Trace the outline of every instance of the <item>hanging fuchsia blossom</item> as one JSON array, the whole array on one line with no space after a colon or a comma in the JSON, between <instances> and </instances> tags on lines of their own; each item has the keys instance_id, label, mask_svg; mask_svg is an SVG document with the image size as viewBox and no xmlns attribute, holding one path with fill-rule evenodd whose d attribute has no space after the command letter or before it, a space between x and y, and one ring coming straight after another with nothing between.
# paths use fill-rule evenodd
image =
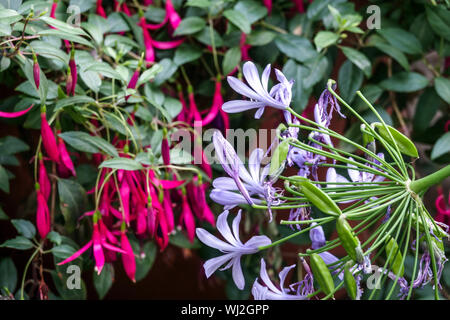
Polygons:
<instances>
[{"instance_id":1,"label":"hanging fuchsia blossom","mask_svg":"<svg viewBox=\"0 0 450 320\"><path fill-rule=\"evenodd\" d=\"M121 248L126 252L121 254L122 262L123 266L126 273L132 282L136 282L135 276L136 272L136 265L135 256L131 245L126 235L125 223L122 223L121 238Z\"/></svg>"},{"instance_id":2,"label":"hanging fuchsia blossom","mask_svg":"<svg viewBox=\"0 0 450 320\"><path fill-rule=\"evenodd\" d=\"M187 232L188 238L190 242L194 242L195 232L195 223L194 216L192 212L186 196L186 192L183 188L182 195L182 210L180 218L180 224L184 225L185 229Z\"/></svg>"},{"instance_id":3,"label":"hanging fuchsia blossom","mask_svg":"<svg viewBox=\"0 0 450 320\"><path fill-rule=\"evenodd\" d=\"M272 0L263 0L263 3L265 7L266 7L268 11L268 15L271 15L272 7Z\"/></svg>"},{"instance_id":4,"label":"hanging fuchsia blossom","mask_svg":"<svg viewBox=\"0 0 450 320\"><path fill-rule=\"evenodd\" d=\"M114 237L106 228L102 223L101 219L101 215L98 211L93 214L93 227L92 240L91 240L79 250L70 257L57 264L62 265L74 260L82 254L91 247L93 248L93 252L96 265L97 273L100 274L102 270L105 263L105 256L104 249L119 253L126 254L126 251L110 244L111 240L116 241Z\"/></svg>"},{"instance_id":5,"label":"hanging fuchsia blossom","mask_svg":"<svg viewBox=\"0 0 450 320\"><path fill-rule=\"evenodd\" d=\"M76 176L74 165L70 157L69 151L68 153L64 140L59 136L60 132L61 134L60 130L58 130L58 149L60 156L61 164L67 169L68 169L73 176Z\"/></svg>"},{"instance_id":6,"label":"hanging fuchsia blossom","mask_svg":"<svg viewBox=\"0 0 450 320\"><path fill-rule=\"evenodd\" d=\"M77 83L77 68L74 55L75 55L75 52L74 47L72 44L71 54L69 62L70 73L72 82L70 88L70 95L74 96L75 94L75 90Z\"/></svg>"},{"instance_id":7,"label":"hanging fuchsia blossom","mask_svg":"<svg viewBox=\"0 0 450 320\"><path fill-rule=\"evenodd\" d=\"M169 143L167 137L167 131L164 127L163 134L163 139L161 145L161 153L163 161L163 162L165 165L169 165L170 163L170 148Z\"/></svg>"},{"instance_id":8,"label":"hanging fuchsia blossom","mask_svg":"<svg viewBox=\"0 0 450 320\"><path fill-rule=\"evenodd\" d=\"M217 220L217 228L223 237L227 242L221 240L214 236L204 229L198 227L196 230L197 237L206 245L219 250L224 253L224 255L210 259L205 262L204 266L206 277L208 278L218 269L223 265L226 264L221 270L225 270L232 267L232 273L233 279L237 287L241 290L245 287L245 281L241 266L240 260L242 255L257 253L259 247L271 244L271 240L265 236L254 236L245 243L243 244L239 237L239 226L241 218L241 209L238 213L232 224L232 230L229 228L227 220L229 212L230 211L226 210L220 214Z\"/></svg>"},{"instance_id":9,"label":"hanging fuchsia blossom","mask_svg":"<svg viewBox=\"0 0 450 320\"><path fill-rule=\"evenodd\" d=\"M58 1L60 0L53 0L50 13L50 17L56 19L56 15L55 17ZM55 29L56 29L55 27L51 26L50 27L50 28Z\"/></svg>"},{"instance_id":10,"label":"hanging fuchsia blossom","mask_svg":"<svg viewBox=\"0 0 450 320\"><path fill-rule=\"evenodd\" d=\"M51 229L51 225L50 214L46 199L40 187L39 183L36 183L37 206L36 220L36 224L39 234L42 239L45 239L47 235Z\"/></svg>"},{"instance_id":11,"label":"hanging fuchsia blossom","mask_svg":"<svg viewBox=\"0 0 450 320\"><path fill-rule=\"evenodd\" d=\"M53 161L57 163L60 161L60 157L54 134L47 121L46 116L46 108L44 104L42 108L41 106L41 134L42 140L45 150L47 154Z\"/></svg>"},{"instance_id":12,"label":"hanging fuchsia blossom","mask_svg":"<svg viewBox=\"0 0 450 320\"><path fill-rule=\"evenodd\" d=\"M45 167L43 158L42 153L39 153L39 184L41 192L43 195L46 201L47 201L50 195L51 190L51 186L46 169Z\"/></svg>"}]
</instances>

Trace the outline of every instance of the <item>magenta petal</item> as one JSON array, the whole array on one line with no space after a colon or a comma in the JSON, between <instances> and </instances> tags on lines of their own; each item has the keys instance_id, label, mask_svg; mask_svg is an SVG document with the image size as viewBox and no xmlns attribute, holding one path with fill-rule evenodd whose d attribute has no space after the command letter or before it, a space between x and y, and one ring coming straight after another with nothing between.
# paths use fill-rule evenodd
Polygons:
<instances>
[{"instance_id":1,"label":"magenta petal","mask_svg":"<svg viewBox=\"0 0 450 320\"><path fill-rule=\"evenodd\" d=\"M76 174L74 166L69 154L66 148L64 141L60 138L59 137L59 142L58 147L61 159L62 162L65 167L70 171L73 176L76 176Z\"/></svg>"},{"instance_id":2,"label":"magenta petal","mask_svg":"<svg viewBox=\"0 0 450 320\"><path fill-rule=\"evenodd\" d=\"M165 42L156 41L152 40L152 44L155 48L159 49L164 50L172 49L177 47L183 43L185 39L183 38L179 39Z\"/></svg>"},{"instance_id":3,"label":"magenta petal","mask_svg":"<svg viewBox=\"0 0 450 320\"><path fill-rule=\"evenodd\" d=\"M66 263L70 262L74 260L80 256L82 254L92 245L93 241L91 240L79 250L76 252L70 257L66 259L59 263L58 264L58 265L62 265Z\"/></svg>"},{"instance_id":4,"label":"magenta petal","mask_svg":"<svg viewBox=\"0 0 450 320\"><path fill-rule=\"evenodd\" d=\"M223 99L221 93L221 81L219 80L220 81L216 81L214 94L213 103L207 115L202 121L202 126L204 126L208 124L214 120L219 112L221 107L223 104Z\"/></svg>"},{"instance_id":5,"label":"magenta petal","mask_svg":"<svg viewBox=\"0 0 450 320\"><path fill-rule=\"evenodd\" d=\"M1 112L0 110L0 117L7 118L14 118L19 117L27 113L34 105L33 103L30 107L24 110L16 112Z\"/></svg>"},{"instance_id":6,"label":"magenta petal","mask_svg":"<svg viewBox=\"0 0 450 320\"><path fill-rule=\"evenodd\" d=\"M172 189L176 188L180 186L184 183L185 183L185 180L174 180L176 181L168 180L159 180L159 182L161 185L163 189Z\"/></svg>"},{"instance_id":7,"label":"magenta petal","mask_svg":"<svg viewBox=\"0 0 450 320\"><path fill-rule=\"evenodd\" d=\"M125 233L126 232L122 232L121 237L121 246L125 253L121 256L124 269L128 277L134 282L136 282L135 277L136 269L136 265L135 256L133 252L133 250L127 237Z\"/></svg>"},{"instance_id":8,"label":"magenta petal","mask_svg":"<svg viewBox=\"0 0 450 320\"><path fill-rule=\"evenodd\" d=\"M39 183L42 193L43 194L46 201L47 201L50 195L51 190L51 186L43 160L39 160Z\"/></svg>"},{"instance_id":9,"label":"magenta petal","mask_svg":"<svg viewBox=\"0 0 450 320\"><path fill-rule=\"evenodd\" d=\"M46 115L45 113L41 113L41 131L42 141L45 149L48 155L54 162L58 163L60 159L59 158L59 153L56 142L55 136L46 119Z\"/></svg>"},{"instance_id":10,"label":"magenta petal","mask_svg":"<svg viewBox=\"0 0 450 320\"><path fill-rule=\"evenodd\" d=\"M38 190L37 193L37 206L36 223L39 234L42 239L45 239L47 235L50 231L51 227L50 215L46 200L44 196L40 190Z\"/></svg>"},{"instance_id":11,"label":"magenta petal","mask_svg":"<svg viewBox=\"0 0 450 320\"><path fill-rule=\"evenodd\" d=\"M97 273L100 274L105 263L105 258L102 246L101 236L98 228L98 224L94 224L93 239L93 252L96 264L97 269Z\"/></svg>"}]
</instances>

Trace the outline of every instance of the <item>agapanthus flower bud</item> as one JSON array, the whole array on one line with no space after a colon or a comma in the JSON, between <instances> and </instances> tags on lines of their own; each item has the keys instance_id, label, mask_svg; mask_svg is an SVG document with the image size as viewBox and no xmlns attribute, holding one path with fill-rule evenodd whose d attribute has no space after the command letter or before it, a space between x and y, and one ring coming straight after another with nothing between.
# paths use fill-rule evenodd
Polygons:
<instances>
[{"instance_id":1,"label":"agapanthus flower bud","mask_svg":"<svg viewBox=\"0 0 450 320\"><path fill-rule=\"evenodd\" d=\"M45 104L41 109L41 134L42 140L45 150L48 155L54 162L58 163L60 160L60 158L58 149L53 131L50 127L47 121L46 116L46 111Z\"/></svg>"},{"instance_id":2,"label":"agapanthus flower bud","mask_svg":"<svg viewBox=\"0 0 450 320\"><path fill-rule=\"evenodd\" d=\"M36 88L39 89L40 81L40 69L39 64L37 60L37 58L34 52L33 53L33 75Z\"/></svg>"},{"instance_id":3,"label":"agapanthus flower bud","mask_svg":"<svg viewBox=\"0 0 450 320\"><path fill-rule=\"evenodd\" d=\"M36 186L37 203L36 224L39 234L42 239L45 239L48 233L50 232L51 226L50 214L46 199L42 191L41 191L39 183L37 183Z\"/></svg>"}]
</instances>

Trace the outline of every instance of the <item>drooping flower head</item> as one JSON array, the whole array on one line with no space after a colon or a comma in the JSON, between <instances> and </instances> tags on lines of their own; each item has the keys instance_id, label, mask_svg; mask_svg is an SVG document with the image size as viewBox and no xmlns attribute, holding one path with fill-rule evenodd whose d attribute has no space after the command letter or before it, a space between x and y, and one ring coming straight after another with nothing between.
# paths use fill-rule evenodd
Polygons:
<instances>
[{"instance_id":1,"label":"drooping flower head","mask_svg":"<svg viewBox=\"0 0 450 320\"><path fill-rule=\"evenodd\" d=\"M258 248L262 246L268 245L272 242L267 236L252 236L247 242L242 243L239 236L239 226L241 218L241 211L240 209L232 224L232 229L230 229L227 220L229 212L230 211L226 210L220 214L217 220L217 229L226 241L221 240L214 236L204 229L198 227L196 230L197 237L206 245L219 250L225 254L205 261L204 267L206 276L208 278L218 269L223 265L227 264L219 270L225 270L232 267L232 273L233 279L237 287L241 290L245 287L245 281L240 260L242 255L258 253Z\"/></svg>"}]
</instances>

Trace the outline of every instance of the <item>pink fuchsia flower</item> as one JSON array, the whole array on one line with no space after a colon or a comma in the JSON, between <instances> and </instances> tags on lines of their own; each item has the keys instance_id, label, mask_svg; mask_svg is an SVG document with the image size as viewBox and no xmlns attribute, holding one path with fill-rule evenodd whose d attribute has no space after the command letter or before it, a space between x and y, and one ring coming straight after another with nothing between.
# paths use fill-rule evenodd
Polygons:
<instances>
[{"instance_id":1,"label":"pink fuchsia flower","mask_svg":"<svg viewBox=\"0 0 450 320\"><path fill-rule=\"evenodd\" d=\"M161 153L163 161L163 162L165 165L169 165L170 163L170 148L169 143L167 137L167 130L165 127L163 130L163 139L161 145Z\"/></svg>"},{"instance_id":2,"label":"pink fuchsia flower","mask_svg":"<svg viewBox=\"0 0 450 320\"><path fill-rule=\"evenodd\" d=\"M53 0L51 8L50 17L55 19L56 17L55 15L57 7L58 1L59 0ZM50 28L55 29L57 29L51 26L50 27Z\"/></svg>"},{"instance_id":3,"label":"pink fuchsia flower","mask_svg":"<svg viewBox=\"0 0 450 320\"><path fill-rule=\"evenodd\" d=\"M44 195L40 188L39 183L36 183L37 206L36 221L38 232L41 238L45 239L51 228L51 222L49 209Z\"/></svg>"},{"instance_id":4,"label":"pink fuchsia flower","mask_svg":"<svg viewBox=\"0 0 450 320\"><path fill-rule=\"evenodd\" d=\"M97 273L100 274L102 270L105 263L105 255L103 250L105 249L119 253L126 254L126 251L110 244L111 239L112 235L111 236L105 226L101 227L101 216L100 212L96 211L93 215L93 228L92 239L70 257L57 264L62 265L72 261L79 257L82 254L91 247L93 248L93 252L96 265Z\"/></svg>"},{"instance_id":5,"label":"pink fuchsia flower","mask_svg":"<svg viewBox=\"0 0 450 320\"><path fill-rule=\"evenodd\" d=\"M201 220L209 222L213 226L215 226L215 219L213 214L206 201L205 193L207 188L201 181L201 176L193 178L191 183L187 184L187 194L189 198L192 209L197 217Z\"/></svg>"},{"instance_id":6,"label":"pink fuchsia flower","mask_svg":"<svg viewBox=\"0 0 450 320\"><path fill-rule=\"evenodd\" d=\"M25 114L33 108L34 104L31 105L31 106L24 110L16 112L4 112L0 111L0 117L5 118L14 118L19 117Z\"/></svg>"},{"instance_id":7,"label":"pink fuchsia flower","mask_svg":"<svg viewBox=\"0 0 450 320\"><path fill-rule=\"evenodd\" d=\"M182 192L182 210L179 224L184 226L188 236L188 238L191 243L194 241L195 233L195 223L194 216L191 209L186 196L186 191L183 187Z\"/></svg>"},{"instance_id":8,"label":"pink fuchsia flower","mask_svg":"<svg viewBox=\"0 0 450 320\"><path fill-rule=\"evenodd\" d=\"M121 254L122 262L123 266L126 273L132 282L136 282L135 276L136 272L136 265L135 256L131 245L126 235L125 223L122 224L121 237L121 248L126 252Z\"/></svg>"},{"instance_id":9,"label":"pink fuchsia flower","mask_svg":"<svg viewBox=\"0 0 450 320\"><path fill-rule=\"evenodd\" d=\"M253 254L259 251L259 247L271 244L271 240L265 236L252 236L244 245L239 238L239 226L241 218L241 209L238 213L232 224L232 230L228 225L227 218L230 211L226 210L220 214L217 220L217 228L222 236L227 242L221 240L214 236L204 229L198 227L196 230L197 237L206 245L219 250L225 254L208 260L204 263L204 268L207 279L218 269L223 265L226 264L221 270L225 270L232 267L232 273L233 279L237 287L241 290L245 287L245 281L240 262L241 256L247 254Z\"/></svg>"},{"instance_id":10,"label":"pink fuchsia flower","mask_svg":"<svg viewBox=\"0 0 450 320\"><path fill-rule=\"evenodd\" d=\"M246 61L251 60L248 52L251 47L251 45L246 44L246 35L243 31L241 34L240 42L241 54L241 59L242 61Z\"/></svg>"},{"instance_id":11,"label":"pink fuchsia flower","mask_svg":"<svg viewBox=\"0 0 450 320\"><path fill-rule=\"evenodd\" d=\"M67 169L68 169L73 176L76 176L76 172L74 166L74 165L67 150L66 146L63 139L62 138L58 136L58 150L60 155L60 159L62 164ZM61 133L59 129L58 131L58 135Z\"/></svg>"},{"instance_id":12,"label":"pink fuchsia flower","mask_svg":"<svg viewBox=\"0 0 450 320\"><path fill-rule=\"evenodd\" d=\"M180 24L181 20L180 16L178 14L175 9L171 0L166 0L166 16L168 16L169 23L171 27L171 32L175 31L179 24Z\"/></svg>"},{"instance_id":13,"label":"pink fuchsia flower","mask_svg":"<svg viewBox=\"0 0 450 320\"><path fill-rule=\"evenodd\" d=\"M53 161L57 163L60 161L60 157L54 134L47 121L46 116L46 108L44 104L41 108L41 135L43 144L47 154L52 160Z\"/></svg>"},{"instance_id":14,"label":"pink fuchsia flower","mask_svg":"<svg viewBox=\"0 0 450 320\"><path fill-rule=\"evenodd\" d=\"M39 185L42 193L46 201L47 201L50 195L51 190L51 186L46 169L45 167L43 158L41 153L39 153Z\"/></svg>"},{"instance_id":15,"label":"pink fuchsia flower","mask_svg":"<svg viewBox=\"0 0 450 320\"><path fill-rule=\"evenodd\" d=\"M296 8L299 13L304 13L305 11L304 7L303 0L293 0L294 3Z\"/></svg>"},{"instance_id":16,"label":"pink fuchsia flower","mask_svg":"<svg viewBox=\"0 0 450 320\"><path fill-rule=\"evenodd\" d=\"M272 8L272 0L263 0L263 3L266 8L267 8L269 16L271 14Z\"/></svg>"},{"instance_id":17,"label":"pink fuchsia flower","mask_svg":"<svg viewBox=\"0 0 450 320\"><path fill-rule=\"evenodd\" d=\"M212 105L208 113L205 118L202 119L202 126L205 126L212 122L217 116L218 115L222 105L223 105L223 100L221 92L221 83L220 76L218 76L215 83L215 88Z\"/></svg>"},{"instance_id":18,"label":"pink fuchsia flower","mask_svg":"<svg viewBox=\"0 0 450 320\"><path fill-rule=\"evenodd\" d=\"M102 0L97 0L96 5L96 13L106 19L107 17L104 9L102 5Z\"/></svg>"},{"instance_id":19,"label":"pink fuchsia flower","mask_svg":"<svg viewBox=\"0 0 450 320\"><path fill-rule=\"evenodd\" d=\"M448 204L445 203L445 199L443 194L441 190L439 188L438 193L439 191L439 195L435 200L435 205L437 212L437 214L435 218L436 221L443 223L447 225L450 225L450 191L449 193Z\"/></svg>"},{"instance_id":20,"label":"pink fuchsia flower","mask_svg":"<svg viewBox=\"0 0 450 320\"><path fill-rule=\"evenodd\" d=\"M33 74L35 85L37 90L39 89L40 81L40 70L39 63L38 63L36 54L33 51Z\"/></svg>"}]
</instances>

